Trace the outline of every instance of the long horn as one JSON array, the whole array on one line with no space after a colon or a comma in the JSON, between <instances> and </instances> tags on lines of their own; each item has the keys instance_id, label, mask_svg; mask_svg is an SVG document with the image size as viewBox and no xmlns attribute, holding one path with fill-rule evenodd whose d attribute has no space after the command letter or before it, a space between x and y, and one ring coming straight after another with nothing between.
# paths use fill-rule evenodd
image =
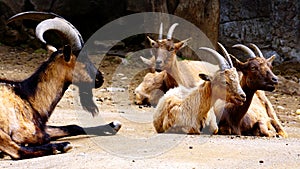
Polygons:
<instances>
[{"instance_id":1,"label":"long horn","mask_svg":"<svg viewBox=\"0 0 300 169\"><path fill-rule=\"evenodd\" d=\"M251 58L255 58L256 57L255 54L251 49L244 45L240 44L237 44L231 47L236 48L238 48L249 54Z\"/></svg>"},{"instance_id":2,"label":"long horn","mask_svg":"<svg viewBox=\"0 0 300 169\"><path fill-rule=\"evenodd\" d=\"M72 52L77 55L81 50L84 44L84 42L81 35L77 29L69 22L62 17L56 14L52 13L44 12L29 11L27 12L23 12L15 15L10 18L9 17L8 23L21 19L29 19L39 21L44 20L38 24L36 28L36 37L44 43L47 44L43 37L43 35L46 31L51 30L55 30L61 33L69 42L72 47Z\"/></svg>"},{"instance_id":3,"label":"long horn","mask_svg":"<svg viewBox=\"0 0 300 169\"><path fill-rule=\"evenodd\" d=\"M217 42L217 43L220 48L222 52L225 56L229 63L230 67L233 67L233 64L228 52L227 51L223 45L221 43Z\"/></svg>"},{"instance_id":4,"label":"long horn","mask_svg":"<svg viewBox=\"0 0 300 169\"><path fill-rule=\"evenodd\" d=\"M180 25L178 23L174 23L169 29L167 35L167 39L170 40L172 39L172 35L174 31L174 30L176 27L176 26Z\"/></svg>"},{"instance_id":5,"label":"long horn","mask_svg":"<svg viewBox=\"0 0 300 169\"><path fill-rule=\"evenodd\" d=\"M216 51L210 48L206 47L201 47L198 49L207 51L211 53L212 53L214 57L218 60L220 67L221 70L224 70L230 68L229 64L228 63L222 55L221 55Z\"/></svg>"},{"instance_id":6,"label":"long horn","mask_svg":"<svg viewBox=\"0 0 300 169\"><path fill-rule=\"evenodd\" d=\"M34 20L39 21L40 21L53 18L58 17L62 18L62 17L54 13L48 12L29 11L25 12L22 12L15 15L11 17L7 20L7 24L17 20L26 19Z\"/></svg>"},{"instance_id":7,"label":"long horn","mask_svg":"<svg viewBox=\"0 0 300 169\"><path fill-rule=\"evenodd\" d=\"M162 40L163 34L163 23L160 24L159 35L158 40Z\"/></svg>"},{"instance_id":8,"label":"long horn","mask_svg":"<svg viewBox=\"0 0 300 169\"><path fill-rule=\"evenodd\" d=\"M80 34L76 28L70 23L64 19L63 18L59 18L55 17L57 18L49 19L45 20L38 24L36 28L36 34L37 38L41 40L42 42L46 44L46 42L43 37L43 35L46 31L51 30L56 30L60 32L63 36L67 38L69 42L72 47L72 50L75 55L79 54L84 44L83 40Z\"/></svg>"},{"instance_id":9,"label":"long horn","mask_svg":"<svg viewBox=\"0 0 300 169\"><path fill-rule=\"evenodd\" d=\"M250 42L250 46L253 50L254 48L254 50L258 55L260 57L264 58L264 57L261 51L255 44L251 43Z\"/></svg>"}]
</instances>

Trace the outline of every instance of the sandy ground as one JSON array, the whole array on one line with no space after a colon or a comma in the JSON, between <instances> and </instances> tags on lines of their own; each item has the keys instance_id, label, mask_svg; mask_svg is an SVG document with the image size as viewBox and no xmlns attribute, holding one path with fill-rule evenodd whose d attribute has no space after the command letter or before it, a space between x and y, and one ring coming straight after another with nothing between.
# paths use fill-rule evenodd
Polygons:
<instances>
[{"instance_id":1,"label":"sandy ground","mask_svg":"<svg viewBox=\"0 0 300 169\"><path fill-rule=\"evenodd\" d=\"M151 122L154 108L132 105L132 90L140 83L145 67L133 56L123 60L117 57L108 57L92 56L91 58L104 74L106 82L100 89L94 89L94 100L99 109L99 115L94 118L80 107L77 100L77 87L72 85L66 93L49 120L50 125L60 125L77 124L86 128L89 135L64 138L57 141L69 141L73 147L68 153L23 160L15 161L6 156L0 160L0 168L300 168L300 116L295 111L300 108L300 97L297 93L299 87L295 80L299 79L298 74L281 73L287 68L278 69L277 73L281 75L283 82L275 92L267 93L284 126L289 135L288 139L258 137L206 135L156 134ZM41 51L34 51L30 49L20 49L3 46L0 47L0 78L23 79L32 73L41 62L48 57ZM115 135L108 133L89 133L91 127L102 130L104 125L114 120L119 120L123 125L119 132ZM292 72L298 73L299 65L294 67Z\"/></svg>"}]
</instances>

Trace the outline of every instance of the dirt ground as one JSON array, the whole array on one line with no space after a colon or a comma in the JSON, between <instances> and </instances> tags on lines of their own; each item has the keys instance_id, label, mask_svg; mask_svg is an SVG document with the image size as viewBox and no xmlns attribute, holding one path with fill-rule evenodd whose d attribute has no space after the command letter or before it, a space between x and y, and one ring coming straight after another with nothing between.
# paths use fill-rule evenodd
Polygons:
<instances>
[{"instance_id":1,"label":"dirt ground","mask_svg":"<svg viewBox=\"0 0 300 169\"><path fill-rule=\"evenodd\" d=\"M80 107L77 98L77 87L72 85L67 91L55 110L48 123L52 125L61 125L76 124L85 127L89 135L64 138L57 141L69 141L74 148L68 152L61 154L25 160L14 161L6 156L0 160L0 168L192 168L300 168L300 111L300 94L299 80L300 76L300 64L285 64L274 67L274 71L280 78L280 83L275 91L267 93L285 129L289 135L289 138L276 138L208 135L156 134L152 124L152 114L154 109L150 107L133 105L133 90L140 82L146 71L145 67L139 60L137 55L132 54L123 59L113 56L91 55L91 59L104 74L105 82L101 88L93 90L94 100L99 109L99 114L94 118ZM0 78L21 79L28 77L47 56L46 51L8 47L0 44ZM105 132L94 132L90 128L101 130L105 124L118 119L123 125L119 132L115 135Z\"/></svg>"}]
</instances>

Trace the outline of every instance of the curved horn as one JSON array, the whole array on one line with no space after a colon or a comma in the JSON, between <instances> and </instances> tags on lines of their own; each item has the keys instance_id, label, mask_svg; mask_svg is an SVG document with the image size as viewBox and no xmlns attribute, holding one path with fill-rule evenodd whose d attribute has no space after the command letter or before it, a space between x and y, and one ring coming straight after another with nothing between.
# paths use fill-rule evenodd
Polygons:
<instances>
[{"instance_id":1,"label":"curved horn","mask_svg":"<svg viewBox=\"0 0 300 169\"><path fill-rule=\"evenodd\" d=\"M161 22L159 31L159 35L158 40L162 40L163 34L163 23Z\"/></svg>"},{"instance_id":2,"label":"curved horn","mask_svg":"<svg viewBox=\"0 0 300 169\"><path fill-rule=\"evenodd\" d=\"M37 25L36 30L36 37L44 43L47 44L43 37L44 32L48 31L49 30L56 30L60 32L64 37L68 39L69 42L72 47L72 52L77 55L81 50L83 46L84 42L79 32L72 24L67 21L62 17L56 14L48 12L27 11L29 12L23 12L15 15L8 19L7 23L22 19L28 19L40 21L43 20L42 22Z\"/></svg>"},{"instance_id":3,"label":"curved horn","mask_svg":"<svg viewBox=\"0 0 300 169\"><path fill-rule=\"evenodd\" d=\"M218 45L222 51L222 52L225 56L229 63L229 66L232 67L233 67L233 64L228 52L227 51L223 45L221 43L217 42Z\"/></svg>"},{"instance_id":4,"label":"curved horn","mask_svg":"<svg viewBox=\"0 0 300 169\"><path fill-rule=\"evenodd\" d=\"M69 42L72 47L72 51L76 56L80 52L84 44L83 40L79 32L78 31L72 24L65 20L66 19L55 17L57 18L49 19L45 20L39 23L36 28L36 34L37 38L41 40L42 42L46 44L46 42L43 37L43 35L46 31L51 30L56 30L60 32L63 36L67 38Z\"/></svg>"},{"instance_id":5,"label":"curved horn","mask_svg":"<svg viewBox=\"0 0 300 169\"><path fill-rule=\"evenodd\" d=\"M231 47L236 48L238 48L249 54L251 58L255 58L256 57L255 54L251 49L244 45L240 44L237 44Z\"/></svg>"},{"instance_id":6,"label":"curved horn","mask_svg":"<svg viewBox=\"0 0 300 169\"><path fill-rule=\"evenodd\" d=\"M174 31L174 30L176 27L176 26L180 25L178 23L174 23L169 29L168 31L167 38L169 40L173 39L172 38L172 35Z\"/></svg>"},{"instance_id":7,"label":"curved horn","mask_svg":"<svg viewBox=\"0 0 300 169\"><path fill-rule=\"evenodd\" d=\"M210 48L206 47L201 47L198 49L207 51L211 53L212 53L215 58L219 61L220 69L223 70L228 69L226 68L230 67L228 63L222 55L221 55L216 51Z\"/></svg>"},{"instance_id":8,"label":"curved horn","mask_svg":"<svg viewBox=\"0 0 300 169\"><path fill-rule=\"evenodd\" d=\"M54 13L48 12L29 11L25 12L22 12L15 15L11 17L7 20L7 24L14 21L22 19L29 19L33 20L40 21L47 19L49 19L57 17L63 18L62 17Z\"/></svg>"},{"instance_id":9,"label":"curved horn","mask_svg":"<svg viewBox=\"0 0 300 169\"><path fill-rule=\"evenodd\" d=\"M250 42L250 46L253 50L254 48L254 50L258 55L260 57L264 58L264 57L261 51L255 44L251 43Z\"/></svg>"}]
</instances>

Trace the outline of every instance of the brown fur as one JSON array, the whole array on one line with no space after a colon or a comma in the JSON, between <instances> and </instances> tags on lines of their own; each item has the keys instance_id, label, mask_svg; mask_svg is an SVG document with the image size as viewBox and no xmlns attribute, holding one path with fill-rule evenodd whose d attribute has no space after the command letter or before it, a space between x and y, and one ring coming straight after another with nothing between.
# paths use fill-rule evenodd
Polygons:
<instances>
[{"instance_id":1,"label":"brown fur","mask_svg":"<svg viewBox=\"0 0 300 169\"><path fill-rule=\"evenodd\" d=\"M162 90L160 91L164 93L170 89L176 87L180 85L191 88L196 87L198 83L202 81L198 76L198 72L211 72L210 76L215 73L219 69L217 65L214 65L207 62L197 61L190 61L186 60L182 61L178 61L176 55L177 51L186 46L188 39L186 40L175 43L171 40L166 39L155 41L149 38L148 38L152 47L158 51L155 56L148 60L144 58L142 58L144 62L150 66L152 66L154 70L160 71L165 70L167 74L164 79L161 79L161 85L157 85L157 80L156 84L152 84L147 78L144 78L144 81L139 85L144 87L148 86L147 89L142 88L136 89L136 93L135 103L141 104L146 102L148 105L147 100L152 100L146 97L141 96L141 93L147 93L150 98L157 97L145 91ZM156 105L157 102L152 101L150 105ZM164 91L159 87L156 86L164 86Z\"/></svg>"},{"instance_id":2,"label":"brown fur","mask_svg":"<svg viewBox=\"0 0 300 169\"><path fill-rule=\"evenodd\" d=\"M63 51L56 52L45 62L41 66L34 74L24 81L17 82L1 83L0 86L0 101L1 109L0 118L2 123L0 123L0 150L5 153L16 159L26 158L51 154L53 154L57 151L65 152L68 148L68 143L48 144L50 140L50 136L45 131L46 123L51 114L67 88L71 84L73 71L76 62L76 58L73 54L72 56L70 47L66 47ZM38 145L41 147L35 147L32 145ZM27 145L31 145L25 147L22 145Z\"/></svg>"},{"instance_id":3,"label":"brown fur","mask_svg":"<svg viewBox=\"0 0 300 169\"><path fill-rule=\"evenodd\" d=\"M274 57L267 59L259 57L254 58L250 58L247 62L243 63L237 60L238 59L233 59L234 63L238 70L242 71L241 85L247 96L246 101L242 106L229 103L226 103L225 109L221 106L225 103L217 102L214 108L216 115L220 120L219 125L219 134L255 135L268 136L273 136L277 133L279 135L283 137L287 137L287 134L284 130L270 102L265 95L264 91L260 91L262 90L273 91L277 82L277 78L270 69L272 68L271 64L274 58Z\"/></svg>"}]
</instances>

